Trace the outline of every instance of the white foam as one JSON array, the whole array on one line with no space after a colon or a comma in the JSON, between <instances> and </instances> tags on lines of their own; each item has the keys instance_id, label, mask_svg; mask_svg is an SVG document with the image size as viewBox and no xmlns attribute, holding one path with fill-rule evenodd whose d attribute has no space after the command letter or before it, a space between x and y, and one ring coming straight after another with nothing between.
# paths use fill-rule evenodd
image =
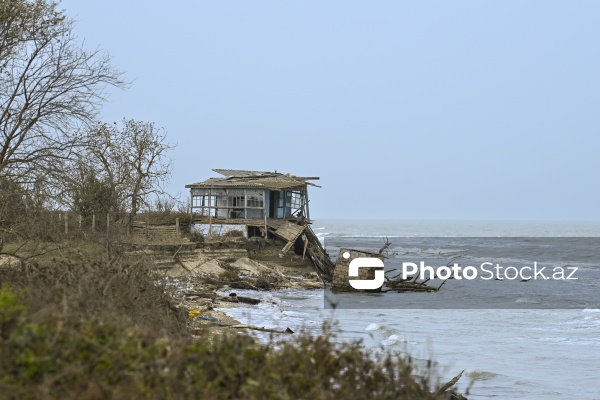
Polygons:
<instances>
[{"instance_id":1,"label":"white foam","mask_svg":"<svg viewBox=\"0 0 600 400\"><path fill-rule=\"evenodd\" d=\"M586 308L582 310L582 312L587 313L598 313L600 312L600 308Z\"/></svg>"},{"instance_id":2,"label":"white foam","mask_svg":"<svg viewBox=\"0 0 600 400\"><path fill-rule=\"evenodd\" d=\"M374 323L372 323L366 327L365 330L368 331L375 331L381 329L381 325Z\"/></svg>"},{"instance_id":3,"label":"white foam","mask_svg":"<svg viewBox=\"0 0 600 400\"><path fill-rule=\"evenodd\" d=\"M382 340L381 344L385 346L390 346L399 344L404 343L409 343L408 339L404 338L395 334L391 334L387 339Z\"/></svg>"},{"instance_id":4,"label":"white foam","mask_svg":"<svg viewBox=\"0 0 600 400\"><path fill-rule=\"evenodd\" d=\"M526 298L517 298L515 301L515 303L523 303L536 304L540 303L538 301Z\"/></svg>"}]
</instances>

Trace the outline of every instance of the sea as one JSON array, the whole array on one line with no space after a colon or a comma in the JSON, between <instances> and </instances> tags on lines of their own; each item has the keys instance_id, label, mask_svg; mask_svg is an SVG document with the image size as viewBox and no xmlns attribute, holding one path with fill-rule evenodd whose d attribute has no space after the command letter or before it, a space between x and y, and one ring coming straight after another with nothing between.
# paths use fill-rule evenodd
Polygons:
<instances>
[{"instance_id":1,"label":"sea","mask_svg":"<svg viewBox=\"0 0 600 400\"><path fill-rule=\"evenodd\" d=\"M452 265L480 267L484 263L499 267L492 279L442 279L436 276L426 283L437 287L444 283L437 293L354 293L337 295L323 290L284 290L267 292L235 291L241 294L262 299L261 304L252 307L222 310L243 323L320 334L324 323L334 324L335 340L342 342L361 341L367 350L374 353L388 351L409 355L415 362L416 371L430 359L442 383L465 370L456 388L470 399L600 399L600 222L480 221L318 220L311 226L334 260L342 247L376 252L387 242L385 264L386 276L395 277L402 271L402 262L424 263L434 268ZM531 273L534 265L545 268L540 278ZM269 340L268 334L256 333L259 340ZM566 272L552 277L556 270Z\"/></svg>"}]
</instances>

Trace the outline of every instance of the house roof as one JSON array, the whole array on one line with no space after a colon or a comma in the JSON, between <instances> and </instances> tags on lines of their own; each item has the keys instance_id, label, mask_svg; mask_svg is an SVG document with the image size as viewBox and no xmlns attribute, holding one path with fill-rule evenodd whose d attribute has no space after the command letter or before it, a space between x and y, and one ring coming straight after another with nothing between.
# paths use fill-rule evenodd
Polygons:
<instances>
[{"instance_id":1,"label":"house roof","mask_svg":"<svg viewBox=\"0 0 600 400\"><path fill-rule=\"evenodd\" d=\"M210 178L202 182L185 185L186 188L224 187L238 187L259 188L279 190L287 189L307 185L305 184L320 187L307 181L310 180L318 180L318 177L297 177L290 174L284 174L276 172L235 170L225 169L214 169L212 170L226 177L222 178Z\"/></svg>"}]
</instances>

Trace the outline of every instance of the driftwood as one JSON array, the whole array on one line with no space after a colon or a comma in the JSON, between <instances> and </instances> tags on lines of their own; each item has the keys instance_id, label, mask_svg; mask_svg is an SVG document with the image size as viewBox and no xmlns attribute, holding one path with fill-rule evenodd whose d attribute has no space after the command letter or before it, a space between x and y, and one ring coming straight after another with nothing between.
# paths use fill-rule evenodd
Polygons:
<instances>
[{"instance_id":1,"label":"driftwood","mask_svg":"<svg viewBox=\"0 0 600 400\"><path fill-rule=\"evenodd\" d=\"M265 332L277 333L286 334L292 334L295 332L289 328L287 328L284 330L280 330L272 328L268 328L251 325L241 324L232 325L226 324L219 324L219 326L227 327L231 328L240 329L248 329L260 331Z\"/></svg>"},{"instance_id":2,"label":"driftwood","mask_svg":"<svg viewBox=\"0 0 600 400\"><path fill-rule=\"evenodd\" d=\"M238 302L255 305L260 303L261 300L253 298L241 296L237 296L234 292L228 296L220 296L213 292L186 292L184 295L187 297L202 298L206 298L214 300L237 303Z\"/></svg>"},{"instance_id":3,"label":"driftwood","mask_svg":"<svg viewBox=\"0 0 600 400\"><path fill-rule=\"evenodd\" d=\"M247 297L239 296L238 297L236 293L230 293L229 298L233 300L230 300L234 302L238 302L255 305L260 303L261 301L262 300Z\"/></svg>"},{"instance_id":4,"label":"driftwood","mask_svg":"<svg viewBox=\"0 0 600 400\"><path fill-rule=\"evenodd\" d=\"M459 373L459 374L449 381L440 387L434 394L438 396L445 394L446 396L445 398L449 400L465 400L467 398L458 393L449 389L456 384L461 377L464 372L464 370Z\"/></svg>"},{"instance_id":5,"label":"driftwood","mask_svg":"<svg viewBox=\"0 0 600 400\"><path fill-rule=\"evenodd\" d=\"M217 297L216 293L212 292L186 292L183 294L187 297L196 297L205 298L214 299Z\"/></svg>"},{"instance_id":6,"label":"driftwood","mask_svg":"<svg viewBox=\"0 0 600 400\"><path fill-rule=\"evenodd\" d=\"M418 281L418 275L414 275L413 277L408 279L404 279L400 278L401 274L398 274L392 277L386 277L386 284L389 288L398 292L404 292L408 291L417 292L435 292L439 291L448 279L446 279L437 287L426 284L431 279L429 278L422 281ZM384 246L380 251L381 252L387 248L388 242ZM388 273L395 271L397 269L393 269L385 273Z\"/></svg>"},{"instance_id":7,"label":"driftwood","mask_svg":"<svg viewBox=\"0 0 600 400\"><path fill-rule=\"evenodd\" d=\"M387 249L388 249L391 244L391 243L386 236L384 244L380 249L378 253L379 255L383 255L383 252Z\"/></svg>"},{"instance_id":8,"label":"driftwood","mask_svg":"<svg viewBox=\"0 0 600 400\"><path fill-rule=\"evenodd\" d=\"M411 279L407 279L405 280L398 277L400 276L396 276L392 278L386 277L386 284L389 288L398 292L403 292L407 291L416 292L435 292L439 290L443 285L446 281L444 280L440 286L436 287L425 284L430 280L428 279L421 282L417 282L417 276Z\"/></svg>"}]
</instances>

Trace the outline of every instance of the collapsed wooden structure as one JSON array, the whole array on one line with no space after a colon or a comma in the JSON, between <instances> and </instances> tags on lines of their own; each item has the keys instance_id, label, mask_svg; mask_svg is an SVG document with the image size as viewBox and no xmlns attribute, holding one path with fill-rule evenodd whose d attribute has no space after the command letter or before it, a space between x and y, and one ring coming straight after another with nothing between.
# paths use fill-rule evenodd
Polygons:
<instances>
[{"instance_id":1,"label":"collapsed wooden structure","mask_svg":"<svg viewBox=\"0 0 600 400\"><path fill-rule=\"evenodd\" d=\"M223 177L213 178L186 186L190 191L192 230L207 235L225 235L232 231L240 231L245 238L259 237L264 239L278 238L286 242L280 253L281 257L293 248L296 253L309 257L319 272L327 277L332 275L334 266L324 248L311 228L308 192L308 186L321 187L308 181L320 179L316 177L302 177L274 172L221 169L213 169Z\"/></svg>"}]
</instances>

